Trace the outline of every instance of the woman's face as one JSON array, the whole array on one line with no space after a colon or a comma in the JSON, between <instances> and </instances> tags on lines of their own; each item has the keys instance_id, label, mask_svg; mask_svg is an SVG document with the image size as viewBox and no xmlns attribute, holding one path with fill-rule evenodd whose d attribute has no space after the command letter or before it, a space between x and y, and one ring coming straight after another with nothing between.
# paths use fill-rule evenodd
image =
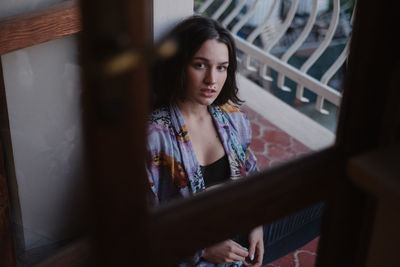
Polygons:
<instances>
[{"instance_id":1,"label":"woman's face","mask_svg":"<svg viewBox=\"0 0 400 267\"><path fill-rule=\"evenodd\" d=\"M227 71L229 63L229 53L227 45L214 39L212 39L204 42L200 48L195 54L189 63L186 70L187 77L186 92L186 101L192 102L194 104L209 105L213 103L218 96L227 78Z\"/></svg>"}]
</instances>

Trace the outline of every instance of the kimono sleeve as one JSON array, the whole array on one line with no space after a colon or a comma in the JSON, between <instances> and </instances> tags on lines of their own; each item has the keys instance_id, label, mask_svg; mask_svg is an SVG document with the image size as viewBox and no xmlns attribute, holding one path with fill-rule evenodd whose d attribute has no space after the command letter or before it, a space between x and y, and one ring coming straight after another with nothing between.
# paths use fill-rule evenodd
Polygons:
<instances>
[{"instance_id":1,"label":"kimono sleeve","mask_svg":"<svg viewBox=\"0 0 400 267\"><path fill-rule=\"evenodd\" d=\"M154 147L152 139L155 137L150 135L152 134L149 131L147 138L146 150L145 167L150 190L148 193L148 200L150 204L151 205L155 205L159 204L158 191L158 187L157 185L160 177L159 176L160 172L159 168L156 167L154 163L154 157L157 152L155 151L158 150Z\"/></svg>"},{"instance_id":2,"label":"kimono sleeve","mask_svg":"<svg viewBox=\"0 0 400 267\"><path fill-rule=\"evenodd\" d=\"M151 124L148 126L147 141L147 159L145 164L147 175L148 180L151 190L149 193L149 200L150 204L155 205L159 204L162 198L160 190L162 181L168 181L170 177L167 177L169 174L164 163L166 153L168 153L166 145L170 143L170 139L168 133L168 128L163 125Z\"/></svg>"},{"instance_id":3,"label":"kimono sleeve","mask_svg":"<svg viewBox=\"0 0 400 267\"><path fill-rule=\"evenodd\" d=\"M181 197L180 186L179 182L182 180L175 178L185 178L184 173L182 174L179 162L175 157L177 153L176 154L175 144L168 126L154 124L150 126L147 138L147 148L149 156L146 164L146 168L148 179L151 189L149 196L149 200L150 204L155 205L162 203L165 203L174 199Z\"/></svg>"},{"instance_id":4,"label":"kimono sleeve","mask_svg":"<svg viewBox=\"0 0 400 267\"><path fill-rule=\"evenodd\" d=\"M244 127L244 131L243 135L244 139L245 159L245 165L247 173L247 175L250 175L259 172L259 169L257 165L257 160L254 154L254 153L250 147L251 142L252 138L252 131L250 122L245 114L243 112Z\"/></svg>"}]
</instances>

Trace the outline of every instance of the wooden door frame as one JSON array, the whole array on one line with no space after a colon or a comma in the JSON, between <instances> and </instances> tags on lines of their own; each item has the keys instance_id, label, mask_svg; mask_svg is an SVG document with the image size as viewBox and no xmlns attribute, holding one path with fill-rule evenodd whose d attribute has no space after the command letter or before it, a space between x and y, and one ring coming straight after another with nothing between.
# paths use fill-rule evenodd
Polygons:
<instances>
[{"instance_id":1,"label":"wooden door frame","mask_svg":"<svg viewBox=\"0 0 400 267\"><path fill-rule=\"evenodd\" d=\"M95 232L97 258L105 265L111 262L128 263L135 259L137 264L171 264L201 248L249 229L259 224L267 223L322 200L327 202L316 266L363 266L367 251L376 200L350 182L346 170L348 160L352 157L398 140L399 124L390 124L389 115L393 110L399 77L393 77L399 59L395 41L391 36L399 26L395 13L399 8L395 1L381 3L371 0L359 1L354 26L347 74L345 80L345 90L336 144L332 147L281 166L277 166L255 176L194 197L149 210L146 203L146 188L144 168L139 163L144 153L145 126L144 115L147 111L145 66L138 67L133 71L117 76L103 76L100 82L92 73L103 72L103 62L127 50L143 48L149 40L144 30L148 22L145 16L128 16L124 18L111 17L108 1L101 1L94 7L93 2L82 0L84 37L80 45L83 50L86 148L89 167L88 171L94 196L94 217L99 231ZM96 47L100 40L115 44L115 32L103 27L105 22L118 22L115 26L121 36L130 36L129 46L117 45L111 49L104 46ZM128 11L144 14L151 14L144 0L134 7L126 1L120 0L111 14L123 14ZM117 101L127 107L128 115L124 113L107 115L107 107ZM110 184L109 176L115 176L116 165L122 175ZM136 161L135 174L127 164L126 158ZM231 222L229 218L238 214L247 214L238 221ZM112 90L118 94L109 94L105 85L116 85ZM394 56L390 58L381 55L382 51L391 52ZM111 142L115 138L120 139L122 133L126 142ZM104 208L116 210L104 215ZM389 82L383 78L389 74L393 76ZM124 179L128 173L136 179ZM99 155L112 155L112 163L109 157L99 157ZM121 96L128 96L128 101L122 101ZM105 201L102 197L105 192L109 193ZM123 233L119 227L129 227ZM133 85L131 90L127 89L126 84ZM373 94L380 87L381 94ZM96 92L93 88L103 88ZM133 136L139 137L132 141ZM102 166L100 173L98 166Z\"/></svg>"}]
</instances>

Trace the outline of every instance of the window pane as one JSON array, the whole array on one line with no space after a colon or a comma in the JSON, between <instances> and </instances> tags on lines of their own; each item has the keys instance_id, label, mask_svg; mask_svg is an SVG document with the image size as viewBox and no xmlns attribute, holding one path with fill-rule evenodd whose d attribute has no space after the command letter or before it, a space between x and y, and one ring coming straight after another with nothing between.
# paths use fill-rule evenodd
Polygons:
<instances>
[{"instance_id":1,"label":"window pane","mask_svg":"<svg viewBox=\"0 0 400 267\"><path fill-rule=\"evenodd\" d=\"M18 260L22 266L34 263L53 252L67 241L77 236L81 231L85 222L85 198L83 168L80 89L80 68L77 61L76 39L74 35L12 52L2 56L2 62L9 119L11 141L15 171L15 181L9 181L10 186L17 183L17 188L12 188L10 195L16 240Z\"/></svg>"},{"instance_id":2,"label":"window pane","mask_svg":"<svg viewBox=\"0 0 400 267\"><path fill-rule=\"evenodd\" d=\"M353 1L267 1L260 0L248 1L216 1L195 1L195 11L220 22L233 37L237 50L236 56L238 64L236 76L239 98L245 102L237 106L216 101L209 103L210 113L215 127L196 127L196 123L191 123L181 106L174 102L175 107L170 106L163 110L156 110L156 115L151 115L149 141L151 161L148 167L150 183L158 202L162 203L177 198L201 192L214 185L215 172L207 172L205 166L224 172L224 163L228 163L227 179L222 179L217 183L229 182L265 169L328 147L334 144L342 93L341 87L351 28L351 18L354 5ZM182 66L177 65L181 61L177 60L161 72L163 76L153 78L157 97L157 87L162 92L158 98L162 100L170 99L169 82L181 81L178 68L189 68L198 61ZM179 57L182 50L189 54L191 61L199 52L201 59L205 57L202 48L210 39L203 41L194 51L185 43L178 43L178 51L174 60ZM211 69L213 65L208 62L201 62L200 69ZM229 50L226 59L234 66ZM182 89L186 94L189 90L187 82ZM219 138L220 142L215 142L206 136ZM185 78L193 80L187 70ZM232 75L228 72L224 86ZM226 39L218 43L228 46ZM204 96L212 95L212 88ZM173 84L172 88L180 88L178 84ZM227 155L227 160L223 159L223 154ZM159 86L157 81L163 81ZM200 81L207 83L207 79ZM205 151L211 151L208 155Z\"/></svg>"}]
</instances>

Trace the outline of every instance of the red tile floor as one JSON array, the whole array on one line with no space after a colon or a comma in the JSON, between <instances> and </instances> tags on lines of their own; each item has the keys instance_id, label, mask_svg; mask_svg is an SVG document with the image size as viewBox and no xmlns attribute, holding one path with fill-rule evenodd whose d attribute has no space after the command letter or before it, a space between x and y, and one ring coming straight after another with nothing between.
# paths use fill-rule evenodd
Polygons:
<instances>
[{"instance_id":1,"label":"red tile floor","mask_svg":"<svg viewBox=\"0 0 400 267\"><path fill-rule=\"evenodd\" d=\"M242 106L242 110L246 113L251 123L252 131L252 140L251 147L255 154L258 160L258 165L260 169L276 165L297 157L311 152L311 149L310 149L288 134L280 129L276 126L265 119L260 115L246 106Z\"/></svg>"},{"instance_id":2,"label":"red tile floor","mask_svg":"<svg viewBox=\"0 0 400 267\"><path fill-rule=\"evenodd\" d=\"M251 123L253 135L251 147L257 157L259 169L263 169L278 164L311 152L311 150L300 142L265 119L247 106L242 106L242 110L246 113ZM304 246L275 261L264 266L265 267L310 267L314 266L319 236Z\"/></svg>"},{"instance_id":3,"label":"red tile floor","mask_svg":"<svg viewBox=\"0 0 400 267\"><path fill-rule=\"evenodd\" d=\"M319 236L304 246L300 248L273 262L263 266L264 267L312 267L315 265L317 246L318 246Z\"/></svg>"}]
</instances>

